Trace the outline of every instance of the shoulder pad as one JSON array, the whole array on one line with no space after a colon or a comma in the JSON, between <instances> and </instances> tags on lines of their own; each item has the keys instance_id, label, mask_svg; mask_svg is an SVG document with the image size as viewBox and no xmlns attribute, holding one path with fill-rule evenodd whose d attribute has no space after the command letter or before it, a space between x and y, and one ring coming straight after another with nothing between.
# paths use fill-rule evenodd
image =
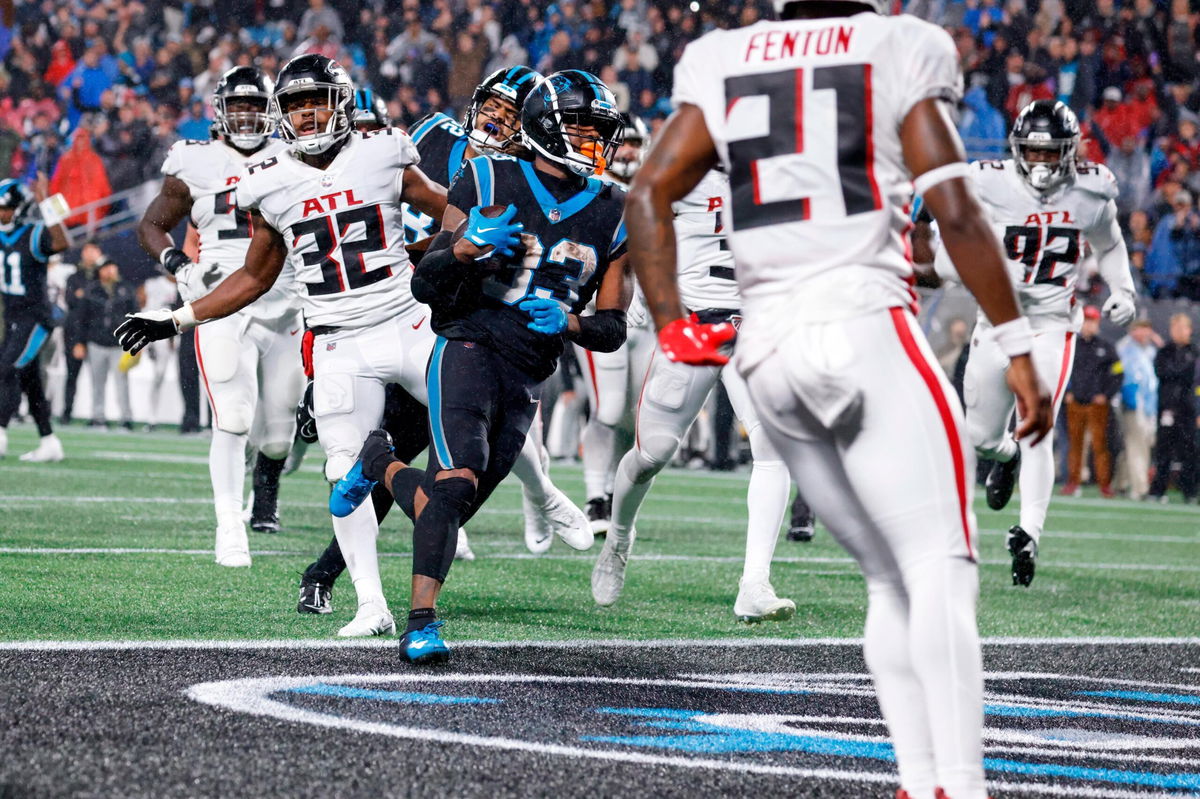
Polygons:
<instances>
[{"instance_id":1,"label":"shoulder pad","mask_svg":"<svg viewBox=\"0 0 1200 799\"><path fill-rule=\"evenodd\" d=\"M1088 161L1078 163L1076 167L1076 174L1075 187L1081 190L1108 200L1116 199L1119 193L1119 188L1115 178L1107 166Z\"/></svg>"}]
</instances>

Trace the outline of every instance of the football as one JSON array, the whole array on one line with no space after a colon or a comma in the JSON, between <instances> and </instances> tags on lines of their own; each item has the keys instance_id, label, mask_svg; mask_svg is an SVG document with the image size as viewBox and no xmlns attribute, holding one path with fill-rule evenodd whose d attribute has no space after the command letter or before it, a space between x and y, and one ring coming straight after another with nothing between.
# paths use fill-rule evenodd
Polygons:
<instances>
[{"instance_id":1,"label":"football","mask_svg":"<svg viewBox=\"0 0 1200 799\"><path fill-rule=\"evenodd\" d=\"M508 206L502 205L491 205L481 208L480 213L487 218L496 218L502 215ZM452 238L452 244L456 243L461 239L464 234L470 218L464 218L457 227L454 232Z\"/></svg>"}]
</instances>

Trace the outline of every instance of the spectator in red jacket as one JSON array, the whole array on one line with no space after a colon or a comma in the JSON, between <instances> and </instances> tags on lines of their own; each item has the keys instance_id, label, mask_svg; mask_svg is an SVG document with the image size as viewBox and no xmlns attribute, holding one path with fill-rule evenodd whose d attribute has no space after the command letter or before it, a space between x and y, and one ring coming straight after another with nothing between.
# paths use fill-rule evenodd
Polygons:
<instances>
[{"instance_id":1,"label":"spectator in red jacket","mask_svg":"<svg viewBox=\"0 0 1200 799\"><path fill-rule=\"evenodd\" d=\"M1109 142L1121 142L1127 137L1139 138L1143 128L1139 126L1138 114L1131 103L1124 102L1122 90L1115 86L1109 86L1103 90L1103 105L1091 117Z\"/></svg>"},{"instance_id":2,"label":"spectator in red jacket","mask_svg":"<svg viewBox=\"0 0 1200 799\"><path fill-rule=\"evenodd\" d=\"M70 149L60 157L50 183L50 193L61 192L72 209L108 197L112 193L106 170L101 158L92 147L90 129L85 122L76 129ZM108 206L84 213L76 214L66 220L69 227L104 218L108 211Z\"/></svg>"}]
</instances>

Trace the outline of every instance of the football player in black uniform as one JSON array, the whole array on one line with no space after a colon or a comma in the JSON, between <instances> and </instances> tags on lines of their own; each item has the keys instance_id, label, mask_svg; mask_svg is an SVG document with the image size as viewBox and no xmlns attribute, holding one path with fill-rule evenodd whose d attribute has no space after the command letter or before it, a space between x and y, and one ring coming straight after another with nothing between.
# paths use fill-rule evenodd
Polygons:
<instances>
[{"instance_id":1,"label":"football player in black uniform","mask_svg":"<svg viewBox=\"0 0 1200 799\"><path fill-rule=\"evenodd\" d=\"M432 457L427 471L408 468L395 457L385 432L375 430L365 442L358 465L363 483L383 482L409 517L415 517L411 611L400 654L413 663L446 661L450 651L441 636L434 606L452 560L458 528L474 514L508 472L523 445L534 414L542 382L552 374L568 340L599 351L613 351L625 341L625 311L633 289L627 273L623 189L597 179L620 143L622 125L612 92L592 74L569 69L540 80L522 106L523 137L535 155L530 161L507 156L470 159L450 190L443 229L413 274L413 295L431 306L433 328L439 337L428 368ZM578 315L595 294L596 314ZM334 491L352 495L355 488L344 480ZM451 234L469 211L460 236Z\"/></svg>"},{"instance_id":2,"label":"football player in black uniform","mask_svg":"<svg viewBox=\"0 0 1200 799\"><path fill-rule=\"evenodd\" d=\"M28 189L13 178L0 182L0 297L3 301L5 335L0 347L0 458L7 453L7 426L19 407L21 392L25 393L41 439L36 449L21 456L21 460L40 462L63 460L63 449L51 426L49 404L46 399L37 357L55 323L47 288L47 265L49 257L68 248L69 240L61 215L65 207L60 195L46 200L46 178L39 175L37 191L44 222L33 222L25 218L33 202Z\"/></svg>"}]
</instances>

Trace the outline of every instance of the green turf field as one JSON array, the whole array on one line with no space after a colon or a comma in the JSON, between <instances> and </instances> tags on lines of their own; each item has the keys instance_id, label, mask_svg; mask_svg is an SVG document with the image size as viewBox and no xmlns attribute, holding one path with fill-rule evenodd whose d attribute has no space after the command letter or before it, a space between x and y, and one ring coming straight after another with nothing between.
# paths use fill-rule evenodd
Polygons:
<instances>
[{"instance_id":1,"label":"green turf field","mask_svg":"<svg viewBox=\"0 0 1200 799\"><path fill-rule=\"evenodd\" d=\"M300 470L283 481L281 511L285 533L251 536L254 565L249 571L220 568L212 560L213 519L206 456L208 441L169 433L132 434L71 428L60 432L69 459L57 465L20 464L15 456L35 446L35 433L28 425L11 428L9 457L0 463L0 639L51 639L328 638L354 614L348 574L334 591L335 613L320 618L295 614L297 576L331 537L318 447ZM773 581L780 595L794 598L799 610L793 622L748 628L733 622L732 605L741 568L746 474L671 471L661 476L644 509L624 595L616 607L600 610L590 598L589 576L595 553L575 553L557 541L547 556L529 556L523 544L519 485L509 480L468 527L477 561L455 564L440 605L451 639L696 638L743 636L859 636L866 598L855 566L822 529L810 545L780 541ZM1053 499L1036 581L1030 590L1011 587L1002 532L1015 521L1015 506L1000 514L987 509L980 494L975 503L982 531L980 631L987 636L1200 636L1200 509L1176 504L1163 506L1094 497ZM380 540L384 582L395 613L406 608L411 528L398 512L386 522ZM581 470L567 466L552 469L554 480L577 501L583 501Z\"/></svg>"}]
</instances>

